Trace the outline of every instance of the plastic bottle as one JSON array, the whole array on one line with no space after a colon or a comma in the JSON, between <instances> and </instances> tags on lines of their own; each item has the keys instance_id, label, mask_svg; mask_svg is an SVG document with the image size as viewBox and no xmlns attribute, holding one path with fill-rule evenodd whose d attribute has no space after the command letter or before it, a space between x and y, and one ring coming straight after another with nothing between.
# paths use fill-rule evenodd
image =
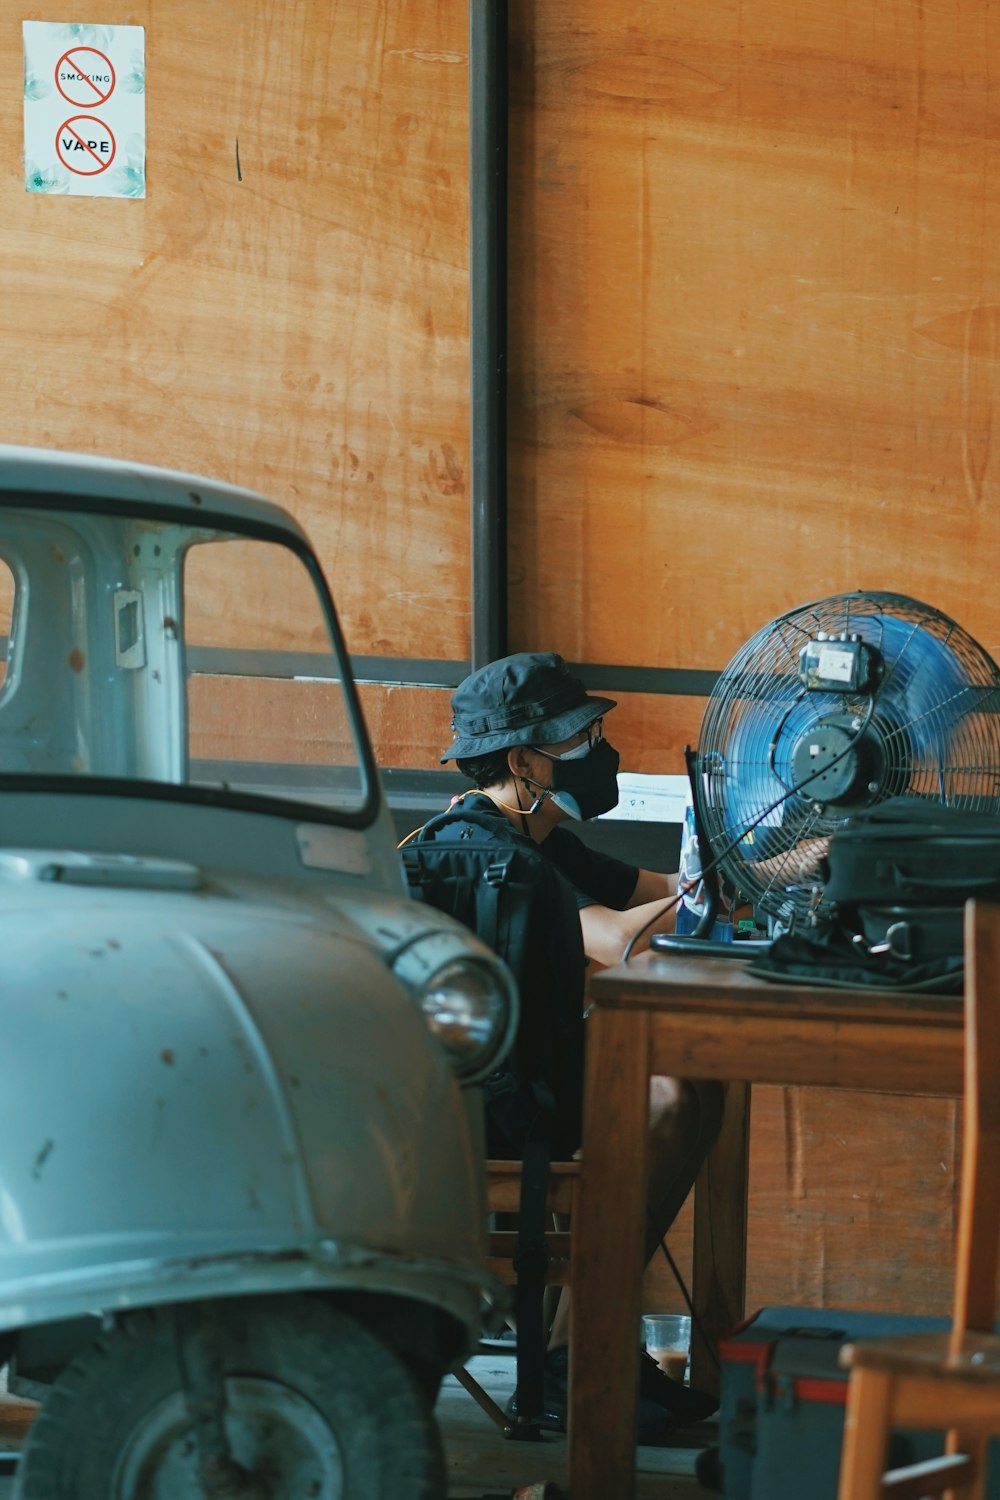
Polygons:
<instances>
[{"instance_id":1,"label":"plastic bottle","mask_svg":"<svg viewBox=\"0 0 1000 1500\"><path fill-rule=\"evenodd\" d=\"M692 889L683 893L677 909L676 930L678 934L692 934L698 926L705 909L707 897L701 877L701 858L694 817L694 808L689 806L686 810L682 832L678 879L679 890L684 891L685 885L691 884ZM720 894L716 920L709 932L702 935L716 942L731 942L734 938L734 918L735 900L725 881L720 878Z\"/></svg>"}]
</instances>

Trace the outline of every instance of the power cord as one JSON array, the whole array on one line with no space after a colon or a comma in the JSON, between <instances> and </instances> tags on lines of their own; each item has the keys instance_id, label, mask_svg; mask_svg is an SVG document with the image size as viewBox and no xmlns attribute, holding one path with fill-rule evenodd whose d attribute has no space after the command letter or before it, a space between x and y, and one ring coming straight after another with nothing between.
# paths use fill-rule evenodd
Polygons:
<instances>
[{"instance_id":1,"label":"power cord","mask_svg":"<svg viewBox=\"0 0 1000 1500\"><path fill-rule=\"evenodd\" d=\"M717 1351L704 1326L694 1306L691 1295L674 1258L667 1244L666 1234L660 1230L651 1210L647 1210L651 1228L657 1237L660 1249L673 1275L692 1320L692 1326L696 1328L713 1364L717 1369L721 1368Z\"/></svg>"}]
</instances>

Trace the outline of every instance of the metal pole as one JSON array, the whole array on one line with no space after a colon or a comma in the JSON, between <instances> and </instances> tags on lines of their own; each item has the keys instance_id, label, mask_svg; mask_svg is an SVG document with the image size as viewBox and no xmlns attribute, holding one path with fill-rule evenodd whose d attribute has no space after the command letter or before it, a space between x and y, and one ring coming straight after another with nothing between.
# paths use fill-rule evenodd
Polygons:
<instances>
[{"instance_id":1,"label":"metal pole","mask_svg":"<svg viewBox=\"0 0 1000 1500\"><path fill-rule=\"evenodd\" d=\"M474 669L506 653L508 630L507 589L507 202L508 156L507 122L508 0L470 0L470 248L471 664Z\"/></svg>"}]
</instances>

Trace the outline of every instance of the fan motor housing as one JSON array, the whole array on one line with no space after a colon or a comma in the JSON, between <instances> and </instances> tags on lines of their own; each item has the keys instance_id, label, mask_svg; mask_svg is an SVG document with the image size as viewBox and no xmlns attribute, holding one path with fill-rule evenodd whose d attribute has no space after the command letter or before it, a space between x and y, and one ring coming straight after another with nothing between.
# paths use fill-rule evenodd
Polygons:
<instances>
[{"instance_id":1,"label":"fan motor housing","mask_svg":"<svg viewBox=\"0 0 1000 1500\"><path fill-rule=\"evenodd\" d=\"M792 770L796 788L801 796L815 802L837 806L866 805L875 798L884 770L883 758L875 738L865 734L859 735L859 721L851 714L839 714L825 717L809 728L799 739L792 752Z\"/></svg>"}]
</instances>

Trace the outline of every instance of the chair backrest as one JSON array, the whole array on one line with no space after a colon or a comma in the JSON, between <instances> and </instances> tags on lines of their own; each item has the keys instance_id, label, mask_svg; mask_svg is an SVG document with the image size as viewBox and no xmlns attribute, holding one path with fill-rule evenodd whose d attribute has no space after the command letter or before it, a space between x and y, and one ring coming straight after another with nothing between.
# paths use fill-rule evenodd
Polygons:
<instances>
[{"instance_id":1,"label":"chair backrest","mask_svg":"<svg viewBox=\"0 0 1000 1500\"><path fill-rule=\"evenodd\" d=\"M563 1215L572 1222L582 1167L580 1161L561 1161L549 1163L545 1200L546 1215L560 1216L544 1233L547 1256L544 1279L549 1287L570 1285L571 1233L562 1220ZM487 1207L494 1214L518 1214L520 1207L521 1165L518 1161L490 1160L487 1164ZM517 1279L513 1263L518 1250L517 1230L493 1228L490 1233L488 1269L501 1280L509 1283Z\"/></svg>"},{"instance_id":2,"label":"chair backrest","mask_svg":"<svg viewBox=\"0 0 1000 1500\"><path fill-rule=\"evenodd\" d=\"M961 1194L953 1311L953 1337L956 1349L965 1330L992 1332L996 1317L998 1261L1000 1253L1000 905L970 899L965 908L965 1082Z\"/></svg>"}]
</instances>

